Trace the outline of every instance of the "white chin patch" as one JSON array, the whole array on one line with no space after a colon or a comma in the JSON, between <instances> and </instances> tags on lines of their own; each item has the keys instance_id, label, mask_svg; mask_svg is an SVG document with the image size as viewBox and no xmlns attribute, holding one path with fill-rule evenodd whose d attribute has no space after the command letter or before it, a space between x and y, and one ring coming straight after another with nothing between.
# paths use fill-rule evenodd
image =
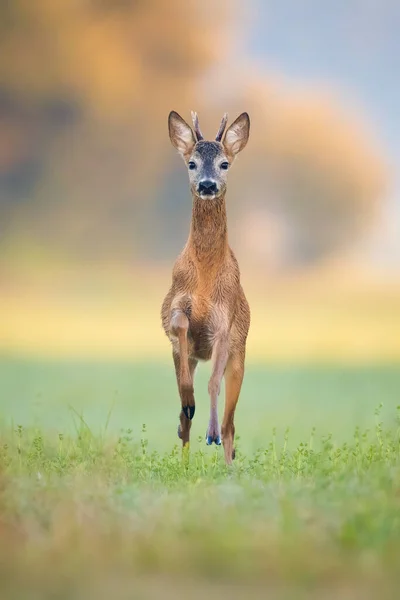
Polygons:
<instances>
[{"instance_id":1,"label":"white chin patch","mask_svg":"<svg viewBox=\"0 0 400 600\"><path fill-rule=\"evenodd\" d=\"M207 200L211 200L215 199L216 196L215 193L211 194L207 194L201 193L200 196L203 199Z\"/></svg>"}]
</instances>

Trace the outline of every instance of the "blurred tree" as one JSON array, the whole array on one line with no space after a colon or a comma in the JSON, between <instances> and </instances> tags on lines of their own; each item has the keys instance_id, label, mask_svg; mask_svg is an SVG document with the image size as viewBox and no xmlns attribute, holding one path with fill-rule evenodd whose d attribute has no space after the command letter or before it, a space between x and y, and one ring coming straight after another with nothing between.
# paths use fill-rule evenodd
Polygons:
<instances>
[{"instance_id":1,"label":"blurred tree","mask_svg":"<svg viewBox=\"0 0 400 600\"><path fill-rule=\"evenodd\" d=\"M235 185L231 187L231 199L239 216L248 211L249 202L259 211L261 207L265 207L265 232L269 235L271 225L278 229L278 234L285 238L278 243L281 262L289 264L307 263L348 246L374 222L386 190L387 180L387 168L377 145L354 116L345 113L333 99L316 91L307 94L274 88L257 80L248 86L235 112L247 107L256 126L251 129L251 151L244 152L239 171L235 177ZM266 238L265 245L270 245Z\"/></svg>"},{"instance_id":2,"label":"blurred tree","mask_svg":"<svg viewBox=\"0 0 400 600\"><path fill-rule=\"evenodd\" d=\"M226 10L210 3L179 0L123 0L114 1L98 0L15 0L1 4L0 91L9 101L0 108L0 139L9 129L9 135L0 152L1 221L8 234L16 229L37 234L51 243L64 243L72 250L97 253L103 245L105 252L132 246L133 236L139 246L145 242L151 213L155 200L155 190L167 167L160 159L168 145L166 120L169 109L189 106L195 98L198 78L220 56L223 37L216 35L222 16L227 20ZM32 171L29 193L30 203L21 210L17 204L10 205L10 198L18 198L22 192L8 183L10 171L22 182L27 162L38 167ZM22 132L26 135L24 143L16 144ZM208 15L212 5L212 18Z\"/></svg>"},{"instance_id":3,"label":"blurred tree","mask_svg":"<svg viewBox=\"0 0 400 600\"><path fill-rule=\"evenodd\" d=\"M181 201L186 189L176 186L178 168L182 168L169 146L166 119L171 107L188 117L191 107L200 111L206 132L213 119L216 130L221 114L228 109L231 115L248 109L253 124L249 146L240 158L241 166L232 173L229 194L233 220L232 235L253 237L242 216L266 213L265 236L270 236L273 227L282 262L309 262L343 247L360 234L373 219L383 193L386 174L380 154L361 127L330 100L315 93L303 96L288 89L278 90L262 75L252 75L229 56L240 30L229 20L236 12L220 3L172 0L16 0L0 3L0 231L3 241L12 239L37 240L51 248L64 248L68 253L90 258L128 256L160 258L168 247L173 254L178 245L176 233L182 229ZM216 68L216 81L211 82L204 77L225 60L232 61L233 69L222 77L224 70ZM183 214L190 216L189 191ZM228 102L219 105L223 91Z\"/></svg>"}]
</instances>

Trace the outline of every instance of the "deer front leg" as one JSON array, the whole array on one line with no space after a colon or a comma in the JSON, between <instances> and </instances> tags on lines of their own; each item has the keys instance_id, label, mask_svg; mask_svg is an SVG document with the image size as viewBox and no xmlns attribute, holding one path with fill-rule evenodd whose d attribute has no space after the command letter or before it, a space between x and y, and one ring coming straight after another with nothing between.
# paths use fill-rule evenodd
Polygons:
<instances>
[{"instance_id":1,"label":"deer front leg","mask_svg":"<svg viewBox=\"0 0 400 600\"><path fill-rule=\"evenodd\" d=\"M178 436L182 441L183 446L189 442L190 436L190 430L192 422L189 415L187 417L187 410L183 410L184 402L188 401L187 391L182 395L181 374L181 362L180 355L174 351L173 356L178 386L178 388L182 405L182 409L180 413L180 423L178 427ZM188 361L189 376L192 383L192 392L190 400L193 402L193 412L194 413L195 400L194 399L193 380L194 372L198 362L197 360L189 358Z\"/></svg>"},{"instance_id":2,"label":"deer front leg","mask_svg":"<svg viewBox=\"0 0 400 600\"><path fill-rule=\"evenodd\" d=\"M212 356L213 365L212 372L208 387L208 391L210 396L210 420L206 435L206 439L207 445L211 445L213 442L219 446L221 443L221 436L218 421L217 403L222 379L225 371L229 353L229 345L227 336L224 336L217 339L214 345Z\"/></svg>"},{"instance_id":3,"label":"deer front leg","mask_svg":"<svg viewBox=\"0 0 400 600\"><path fill-rule=\"evenodd\" d=\"M171 315L170 328L171 334L178 339L178 349L174 349L173 355L179 392L181 400L181 404L182 408L180 416L180 425L178 429L178 435L182 440L183 446L189 442L191 422L195 412L195 405L193 381L193 375L197 362L189 357L187 334L188 336L189 322L187 316L180 309L173 309Z\"/></svg>"},{"instance_id":4,"label":"deer front leg","mask_svg":"<svg viewBox=\"0 0 400 600\"><path fill-rule=\"evenodd\" d=\"M234 420L234 416L242 384L244 373L244 353L229 358L225 374L225 390L226 394L224 416L222 426L222 437L224 448L226 465L230 465L235 457L235 452L233 444L235 431Z\"/></svg>"},{"instance_id":5,"label":"deer front leg","mask_svg":"<svg viewBox=\"0 0 400 600\"><path fill-rule=\"evenodd\" d=\"M178 351L174 350L174 360L177 353L179 357L179 373L177 370L178 383L182 404L182 409L186 417L191 420L195 412L195 407L193 383L192 376L190 372L189 363L188 338L189 321L185 313L178 309L173 309L171 313L170 328L171 333L178 341Z\"/></svg>"}]
</instances>

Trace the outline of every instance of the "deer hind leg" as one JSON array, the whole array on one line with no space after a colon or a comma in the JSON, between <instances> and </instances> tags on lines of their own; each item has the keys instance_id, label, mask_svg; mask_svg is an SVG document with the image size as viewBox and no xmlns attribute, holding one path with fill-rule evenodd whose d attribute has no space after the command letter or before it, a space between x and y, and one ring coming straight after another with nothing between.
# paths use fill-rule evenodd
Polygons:
<instances>
[{"instance_id":1,"label":"deer hind leg","mask_svg":"<svg viewBox=\"0 0 400 600\"><path fill-rule=\"evenodd\" d=\"M233 356L229 358L225 374L225 384L226 392L225 407L222 428L222 438L224 449L226 465L230 465L235 457L235 452L233 444L235 431L234 416L242 384L244 373L244 355L242 356Z\"/></svg>"},{"instance_id":2,"label":"deer hind leg","mask_svg":"<svg viewBox=\"0 0 400 600\"><path fill-rule=\"evenodd\" d=\"M217 445L221 445L221 435L218 422L217 404L222 378L224 374L227 363L229 352L228 341L226 337L224 337L216 340L213 350L213 354L212 358L213 362L213 367L211 376L208 387L210 398L210 420L206 435L206 441L207 445L211 445L213 442Z\"/></svg>"}]
</instances>

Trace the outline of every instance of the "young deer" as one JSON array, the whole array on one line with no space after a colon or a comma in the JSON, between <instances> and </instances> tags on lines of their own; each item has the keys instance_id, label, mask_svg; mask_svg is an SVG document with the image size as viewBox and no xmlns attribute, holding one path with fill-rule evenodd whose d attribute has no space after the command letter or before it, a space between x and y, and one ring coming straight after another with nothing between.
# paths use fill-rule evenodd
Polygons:
<instances>
[{"instance_id":1,"label":"young deer","mask_svg":"<svg viewBox=\"0 0 400 600\"><path fill-rule=\"evenodd\" d=\"M249 307L240 283L240 274L237 260L228 244L225 196L227 183L227 171L233 163L235 157L246 145L249 135L250 121L247 113L242 113L224 133L227 121L227 114L223 118L215 141L205 141L199 127L197 115L192 113L194 130L173 110L169 116L169 134L172 143L187 164L193 201L191 226L188 240L173 268L172 285L162 305L162 322L164 330L172 343L173 357L181 403L180 423L178 434L184 445L189 442L191 422L195 412L193 377L198 361L212 359L212 373L208 387L211 402L210 419L206 436L207 444L221 444L221 435L218 423L217 404L222 377L225 373L226 400L222 428L222 438L226 463L231 464L235 454L233 444L235 428L234 415L240 392L244 374L245 348L250 321Z\"/></svg>"}]
</instances>

